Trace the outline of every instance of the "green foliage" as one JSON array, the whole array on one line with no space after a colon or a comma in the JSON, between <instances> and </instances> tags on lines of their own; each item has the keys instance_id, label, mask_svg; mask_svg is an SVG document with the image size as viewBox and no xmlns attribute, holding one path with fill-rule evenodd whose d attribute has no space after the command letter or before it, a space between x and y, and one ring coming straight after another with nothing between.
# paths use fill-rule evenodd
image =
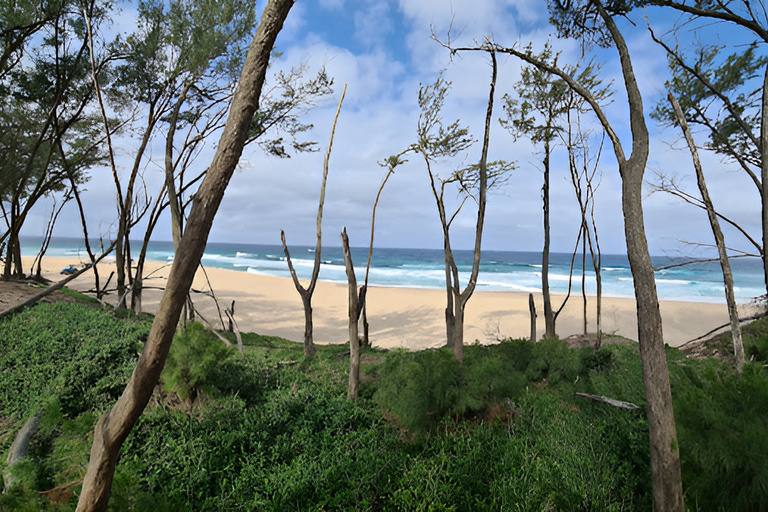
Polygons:
<instances>
[{"instance_id":1,"label":"green foliage","mask_svg":"<svg viewBox=\"0 0 768 512\"><path fill-rule=\"evenodd\" d=\"M520 396L530 382L545 382L550 386L574 382L579 375L586 375L591 358L587 355L590 351L571 350L564 341L550 340L534 343L524 340L510 340L491 346L465 346L465 359L462 369L449 349L439 349L416 352L396 351L389 354L382 369L374 399L381 407L395 415L408 429L423 430L435 426L444 416L480 412L486 408Z\"/></svg>"},{"instance_id":2,"label":"green foliage","mask_svg":"<svg viewBox=\"0 0 768 512\"><path fill-rule=\"evenodd\" d=\"M768 510L765 498L768 494L768 459L765 455L768 444L768 420L765 413L768 402L768 380L763 364L745 363L742 376L715 360L710 359L685 366L672 374L684 483L688 503L697 503L701 510Z\"/></svg>"},{"instance_id":3,"label":"green foliage","mask_svg":"<svg viewBox=\"0 0 768 512\"><path fill-rule=\"evenodd\" d=\"M374 400L384 409L392 412L409 429L422 429L435 424L438 419L455 409L458 403L460 391L459 365L451 350L444 348L421 351L414 353L403 350L394 351L388 355L386 362L381 371L381 378Z\"/></svg>"},{"instance_id":4,"label":"green foliage","mask_svg":"<svg viewBox=\"0 0 768 512\"><path fill-rule=\"evenodd\" d=\"M209 370L208 384L219 389L194 412L152 406L146 410L123 446L110 505L112 510L202 511L303 510L583 510L644 511L651 509L648 434L645 412L618 409L574 396L575 389L644 404L638 346L609 345L594 355L590 349L573 350L557 339L538 343L516 339L489 346L467 345L461 371L450 351L443 349L416 352L367 350L361 399L355 403L345 400L348 362L345 346L321 346L312 358L303 358L301 345L276 338L246 334L245 357L229 357ZM689 361L672 348L668 350L687 503L692 510L764 510L765 468L768 384L764 367L747 363L742 378L717 361ZM74 510L74 503L51 505L37 493L78 479L83 473L97 415L89 409L79 415L58 390L40 385L33 378L28 385L44 396L34 407L46 409L29 458L16 469L24 484L0 496L0 510ZM28 323L34 333L47 317L53 333L70 333L54 324L57 318L67 325L109 325L112 321L131 329L138 325L76 304L42 305L0 325L17 352L22 344L44 347L50 344L41 328L41 341L22 333ZM111 327L102 331L83 329L82 348L102 346ZM23 416L0 427L1 445L7 448ZM206 346L221 345L201 330L192 336ZM65 367L78 351L61 350L58 364ZM100 324L88 312L109 319ZM133 361L121 363L129 371ZM75 322L67 311L77 311ZM387 419L398 416L400 425Z\"/></svg>"},{"instance_id":5,"label":"green foliage","mask_svg":"<svg viewBox=\"0 0 768 512\"><path fill-rule=\"evenodd\" d=\"M666 84L670 91L678 100L688 123L700 126L709 134L708 148L739 162L746 162L759 168L761 159L758 143L761 116L760 107L762 91L761 83L764 68L768 59L757 51L756 43L729 55L722 55L725 45L708 45L698 41L688 57L682 51L668 55L669 65L673 78ZM650 116L663 123L677 125L676 116L665 98L656 107Z\"/></svg>"},{"instance_id":6,"label":"green foliage","mask_svg":"<svg viewBox=\"0 0 768 512\"><path fill-rule=\"evenodd\" d=\"M194 403L200 392L211 380L218 365L233 353L232 349L226 346L200 323L196 322L187 326L185 331L174 338L162 375L166 391L177 393L181 399Z\"/></svg>"},{"instance_id":7,"label":"green foliage","mask_svg":"<svg viewBox=\"0 0 768 512\"><path fill-rule=\"evenodd\" d=\"M48 398L52 396L59 398L64 415L73 417L86 410L100 410L115 400L129 379L142 340L146 339L149 329L148 322L128 322L117 319L102 311L84 305L63 303L41 304L0 322L0 339L4 340L0 348L0 414L19 419L39 409Z\"/></svg>"}]
</instances>

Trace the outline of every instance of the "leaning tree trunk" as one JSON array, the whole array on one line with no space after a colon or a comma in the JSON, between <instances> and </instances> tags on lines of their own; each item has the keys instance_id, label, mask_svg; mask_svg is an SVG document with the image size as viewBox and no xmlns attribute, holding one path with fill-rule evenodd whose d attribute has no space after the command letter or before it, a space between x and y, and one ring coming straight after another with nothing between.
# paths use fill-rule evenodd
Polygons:
<instances>
[{"instance_id":1,"label":"leaning tree trunk","mask_svg":"<svg viewBox=\"0 0 768 512\"><path fill-rule=\"evenodd\" d=\"M697 149L691 133L681 108L676 98L669 92L668 97L683 132L691 153L697 178L697 182L715 240L724 281L725 294L731 327L732 338L737 372L741 374L745 357L738 312L734 291L734 281L722 230L707 187Z\"/></svg>"},{"instance_id":2,"label":"leaning tree trunk","mask_svg":"<svg viewBox=\"0 0 768 512\"><path fill-rule=\"evenodd\" d=\"M78 512L107 510L109 496L121 446L144 409L157 383L169 350L182 307L203 253L211 226L227 185L239 161L251 122L258 107L261 91L275 40L293 4L293 0L270 0L264 10L260 24L248 51L226 125L209 170L196 195L185 231L171 269L166 287L150 332L129 383L113 408L101 417L94 430L94 439L88 467L77 508Z\"/></svg>"}]
</instances>

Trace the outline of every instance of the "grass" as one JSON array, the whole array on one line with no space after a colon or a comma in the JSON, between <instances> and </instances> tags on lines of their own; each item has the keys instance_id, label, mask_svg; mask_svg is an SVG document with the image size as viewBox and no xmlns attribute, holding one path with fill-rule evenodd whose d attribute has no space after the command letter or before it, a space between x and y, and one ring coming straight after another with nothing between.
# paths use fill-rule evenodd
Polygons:
<instances>
[{"instance_id":1,"label":"grass","mask_svg":"<svg viewBox=\"0 0 768 512\"><path fill-rule=\"evenodd\" d=\"M206 366L194 405L179 406L174 394L160 388L124 445L113 488L111 510L419 510L588 510L643 511L651 509L648 438L645 412L618 409L577 397L575 391L606 395L644 406L638 345L608 345L596 354L590 349L571 349L558 339L537 343L514 339L490 346L467 345L461 370L447 349L408 352L363 349L361 400L346 402L348 347L319 345L317 354L305 359L301 344L273 337L244 333L244 357L231 350L216 355L213 367L208 356L182 359L189 366ZM75 494L60 504L50 503L37 492L68 484L74 492L85 469L94 422L122 390L150 325L146 317L123 319L81 303L40 304L0 324L0 451L6 451L25 418L42 408L46 413L30 457L18 469L22 484L0 496L0 510L74 510ZM680 444L687 507L691 510L767 510L768 380L763 361L748 364L742 378L716 359L691 360L668 348ZM760 358L764 328L757 327L747 341ZM184 371L164 374L168 390Z\"/></svg>"}]
</instances>

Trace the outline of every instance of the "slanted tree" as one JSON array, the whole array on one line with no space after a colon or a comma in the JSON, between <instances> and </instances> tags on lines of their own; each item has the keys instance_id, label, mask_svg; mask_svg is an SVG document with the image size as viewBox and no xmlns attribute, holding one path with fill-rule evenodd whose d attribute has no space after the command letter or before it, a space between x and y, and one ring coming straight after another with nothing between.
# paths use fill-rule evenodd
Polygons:
<instances>
[{"instance_id":1,"label":"slanted tree","mask_svg":"<svg viewBox=\"0 0 768 512\"><path fill-rule=\"evenodd\" d=\"M734 291L733 276L723 234L720 223L707 187L697 148L681 107L674 95L670 91L668 99L673 108L678 123L683 133L691 154L697 179L697 184L706 210L717 248L719 260L723 276L726 300L729 316L737 372L741 374L745 356L738 312Z\"/></svg>"},{"instance_id":2,"label":"slanted tree","mask_svg":"<svg viewBox=\"0 0 768 512\"><path fill-rule=\"evenodd\" d=\"M760 255L763 261L764 279L768 298L768 193L763 189L768 181L768 59L756 53L756 44L728 56L720 67L714 66L712 57L721 51L719 47L702 45L695 65L686 65L678 52L667 49L671 61L696 80L673 84L673 94L678 98L689 123L694 122L689 116L688 95L692 93L692 101L700 100L705 106L718 101L723 117L712 116L707 111L702 119L711 131L710 142L711 148L737 162L753 180L760 194L762 239L759 244ZM712 21L727 22L748 32L763 45L768 42L768 15L762 3L757 9L747 0L704 2L690 2L678 0L650 0L637 3L669 7L685 14L686 31L691 29L687 21L704 20L702 31L712 30ZM761 77L759 87L745 85L753 79ZM684 91L674 90L679 85L685 85Z\"/></svg>"},{"instance_id":3,"label":"slanted tree","mask_svg":"<svg viewBox=\"0 0 768 512\"><path fill-rule=\"evenodd\" d=\"M323 165L323 173L316 224L316 242L313 269L310 280L305 288L301 283L293 265L283 230L281 230L281 240L285 256L294 285L301 297L305 315L304 344L304 356L310 356L316 352L313 336L313 322L311 301L319 275L321 259L322 241L322 219L329 165L335 131L341 109L346 92L346 83L338 104L333 124L329 143Z\"/></svg>"},{"instance_id":4,"label":"slanted tree","mask_svg":"<svg viewBox=\"0 0 768 512\"><path fill-rule=\"evenodd\" d=\"M179 248L168 278L168 282L147 340L126 389L113 407L100 418L94 429L94 439L89 462L77 508L78 512L95 511L106 511L120 448L144 409L157 383L172 341L181 311L204 250L210 229L228 183L238 163L252 118L258 108L260 94L276 38L293 4L293 0L270 0L264 8L261 20L246 57L228 119L209 170L196 195Z\"/></svg>"},{"instance_id":5,"label":"slanted tree","mask_svg":"<svg viewBox=\"0 0 768 512\"><path fill-rule=\"evenodd\" d=\"M650 149L649 134L645 119L642 95L638 86L628 46L613 17L627 14L629 6L623 3L604 5L601 0L563 1L556 0L550 4L551 20L561 36L580 38L585 45L597 44L614 47L618 54L629 111L629 125L632 142L630 155L626 154L620 137L601 106L588 89L560 68L537 59L529 52L513 47L505 47L489 42L481 46L453 49L453 51L483 51L509 54L560 77L591 106L612 144L617 161L622 182L622 206L628 257L632 274L637 308L638 334L648 421L654 510L676 512L685 511L683 495L680 461L669 375L665 351L661 318L653 268L645 232L642 198L643 179Z\"/></svg>"}]
</instances>

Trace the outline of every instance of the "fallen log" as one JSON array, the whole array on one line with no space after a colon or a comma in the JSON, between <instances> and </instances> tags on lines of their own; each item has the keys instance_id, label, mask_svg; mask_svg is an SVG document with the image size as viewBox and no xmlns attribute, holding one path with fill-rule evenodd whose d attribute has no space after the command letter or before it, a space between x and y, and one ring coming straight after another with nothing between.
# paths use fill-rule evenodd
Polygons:
<instances>
[{"instance_id":1,"label":"fallen log","mask_svg":"<svg viewBox=\"0 0 768 512\"><path fill-rule=\"evenodd\" d=\"M616 407L631 410L638 410L642 408L634 403L613 399L608 397L588 394L584 393L577 392L576 395L582 397L595 401L607 404Z\"/></svg>"}]
</instances>

